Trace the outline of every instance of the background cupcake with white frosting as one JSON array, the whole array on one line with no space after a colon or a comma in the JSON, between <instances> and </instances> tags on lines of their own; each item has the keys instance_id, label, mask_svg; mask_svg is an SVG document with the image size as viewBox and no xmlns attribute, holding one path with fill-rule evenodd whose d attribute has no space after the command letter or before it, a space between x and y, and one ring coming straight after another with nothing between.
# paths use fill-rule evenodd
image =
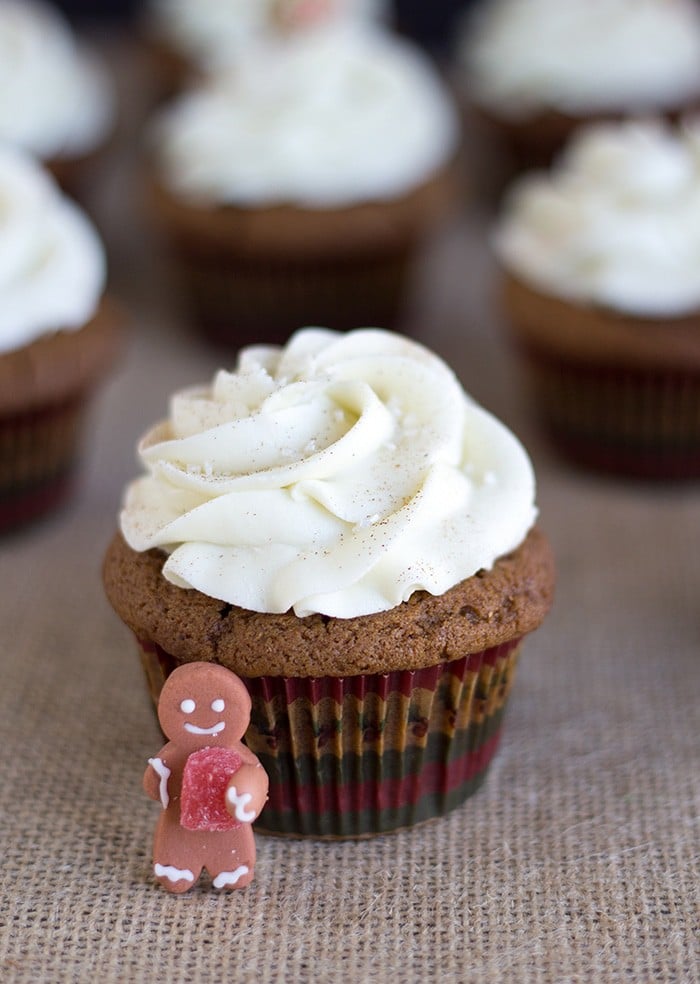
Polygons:
<instances>
[{"instance_id":1,"label":"background cupcake with white frosting","mask_svg":"<svg viewBox=\"0 0 700 984\"><path fill-rule=\"evenodd\" d=\"M88 397L114 357L118 339L115 316L103 299L106 277L104 250L95 230L77 206L60 192L50 175L31 158L15 148L0 143L0 449L0 530L8 530L48 512L66 499L74 484Z\"/></svg>"},{"instance_id":2,"label":"background cupcake with white frosting","mask_svg":"<svg viewBox=\"0 0 700 984\"><path fill-rule=\"evenodd\" d=\"M176 273L199 328L209 336L233 346L252 340L280 340L302 324L318 323L341 329L367 323L389 327L396 323L412 262L422 242L455 202L454 163L460 131L454 105L431 64L416 48L375 25L345 16L333 7L312 23L296 22L288 9L283 24L243 52L233 72L183 96L160 116L152 132L152 205L174 258Z\"/></svg>"},{"instance_id":3,"label":"background cupcake with white frosting","mask_svg":"<svg viewBox=\"0 0 700 984\"><path fill-rule=\"evenodd\" d=\"M62 185L71 193L79 192L82 179L109 138L115 123L116 107L112 81L98 56L77 39L69 23L55 6L36 0L0 0L0 140L11 143L36 157L49 167Z\"/></svg>"},{"instance_id":4,"label":"background cupcake with white frosting","mask_svg":"<svg viewBox=\"0 0 700 984\"><path fill-rule=\"evenodd\" d=\"M505 308L515 337L526 358L535 406L558 447L574 461L604 470L663 478L700 476L700 124L696 118L676 127L657 121L598 125L581 131L551 171L525 175L507 194L495 236L496 251L505 276Z\"/></svg>"},{"instance_id":5,"label":"background cupcake with white frosting","mask_svg":"<svg viewBox=\"0 0 700 984\"><path fill-rule=\"evenodd\" d=\"M209 384L174 394L168 418L149 430L138 445L144 473L127 488L118 532L108 550L104 566L105 586L113 607L137 637L153 698L174 666L197 659L221 663L243 678L253 698L253 713L246 739L270 776L270 798L259 821L263 829L300 836L362 836L395 829L442 814L463 801L483 780L498 743L504 711L523 637L540 625L551 603L554 577L548 541L536 526L535 483L530 459L514 435L470 398L442 360L408 338L376 329L336 333L307 328L294 334L285 347L259 346L243 350L233 372L220 371Z\"/></svg>"},{"instance_id":6,"label":"background cupcake with white frosting","mask_svg":"<svg viewBox=\"0 0 700 984\"><path fill-rule=\"evenodd\" d=\"M171 94L193 77L204 77L230 68L249 45L268 33L270 18L279 0L149 0L143 18L143 34L147 38L160 88ZM356 18L385 16L388 4L382 0L336 0L342 6L344 15ZM324 6L327 0L309 0L305 4L312 16L315 8Z\"/></svg>"},{"instance_id":7,"label":"background cupcake with white frosting","mask_svg":"<svg viewBox=\"0 0 700 984\"><path fill-rule=\"evenodd\" d=\"M506 147L519 167L548 163L576 127L582 123L653 113L674 116L697 106L700 100L700 7L692 0L485 0L465 23L457 45L460 84L469 103L488 124L491 132Z\"/></svg>"}]
</instances>

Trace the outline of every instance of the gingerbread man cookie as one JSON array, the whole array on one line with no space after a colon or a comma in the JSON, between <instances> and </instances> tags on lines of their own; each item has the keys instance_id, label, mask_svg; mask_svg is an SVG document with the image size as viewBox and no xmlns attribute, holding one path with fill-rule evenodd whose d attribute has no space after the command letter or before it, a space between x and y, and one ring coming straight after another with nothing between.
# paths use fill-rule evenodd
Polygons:
<instances>
[{"instance_id":1,"label":"gingerbread man cookie","mask_svg":"<svg viewBox=\"0 0 700 984\"><path fill-rule=\"evenodd\" d=\"M155 878L171 892L183 892L191 887L206 867L216 888L244 888L254 879L255 841L251 825L267 799L268 777L254 754L241 741L250 720L251 699L241 680L230 671L213 663L193 662L176 668L165 682L158 702L158 718L169 741L149 763L143 780L145 792L163 806L155 832L153 855Z\"/></svg>"}]
</instances>

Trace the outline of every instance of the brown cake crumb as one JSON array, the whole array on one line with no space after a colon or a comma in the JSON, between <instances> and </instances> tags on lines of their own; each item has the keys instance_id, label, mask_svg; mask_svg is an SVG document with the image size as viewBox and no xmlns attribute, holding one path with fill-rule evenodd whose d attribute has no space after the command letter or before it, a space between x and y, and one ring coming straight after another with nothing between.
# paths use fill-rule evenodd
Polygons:
<instances>
[{"instance_id":1,"label":"brown cake crumb","mask_svg":"<svg viewBox=\"0 0 700 984\"><path fill-rule=\"evenodd\" d=\"M385 612L346 619L315 614L301 618L290 612L272 615L252 612L209 597L195 590L176 587L161 575L166 555L157 549L142 553L132 550L118 533L107 549L103 571L106 592L116 612L141 640L156 643L180 661L215 661L244 676L345 676L425 667L497 645L538 628L552 604L555 577L553 557L545 535L535 527L516 550L498 560L490 571L481 571L438 596L417 591L409 600Z\"/></svg>"}]
</instances>

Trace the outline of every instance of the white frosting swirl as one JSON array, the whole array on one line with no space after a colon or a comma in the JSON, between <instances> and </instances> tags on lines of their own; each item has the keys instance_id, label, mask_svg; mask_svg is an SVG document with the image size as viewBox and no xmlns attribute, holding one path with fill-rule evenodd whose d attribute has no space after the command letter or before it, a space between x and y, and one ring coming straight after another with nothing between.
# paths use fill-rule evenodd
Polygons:
<instances>
[{"instance_id":1,"label":"white frosting swirl","mask_svg":"<svg viewBox=\"0 0 700 984\"><path fill-rule=\"evenodd\" d=\"M623 110L642 111L678 107L700 95L700 9L694 0L492 0L463 37L463 53L475 99L507 116L525 116L543 108L554 108L576 115L590 112Z\"/></svg>"},{"instance_id":2,"label":"white frosting swirl","mask_svg":"<svg viewBox=\"0 0 700 984\"><path fill-rule=\"evenodd\" d=\"M524 449L508 430L466 395L449 367L421 345L386 331L363 329L344 334L309 327L294 334L284 348L259 347L243 349L235 372L219 371L211 386L181 392L172 399L170 419L156 426L143 439L138 450L148 473L128 487L120 527L133 550L163 547L169 554L162 573L173 583L250 610L352 617L391 609L420 588L438 595L521 544L535 519L533 471Z\"/></svg>"},{"instance_id":3,"label":"white frosting swirl","mask_svg":"<svg viewBox=\"0 0 700 984\"><path fill-rule=\"evenodd\" d=\"M547 292L577 301L593 302L639 315L680 314L700 308L700 120L679 130L655 121L595 126L582 129L551 173L532 173L515 184L508 197L495 236L496 249L504 265L516 275Z\"/></svg>"},{"instance_id":4,"label":"white frosting swirl","mask_svg":"<svg viewBox=\"0 0 700 984\"><path fill-rule=\"evenodd\" d=\"M42 335L60 329L78 329L87 323L96 311L105 284L105 258L101 243L91 224L77 206L60 192L52 178L34 161L15 148L0 145L0 353L25 346Z\"/></svg>"},{"instance_id":5,"label":"white frosting swirl","mask_svg":"<svg viewBox=\"0 0 700 984\"><path fill-rule=\"evenodd\" d=\"M270 39L248 48L231 79L223 78L177 102L163 117L155 134L165 179L176 194L199 201L253 205L287 202L315 207L329 207L398 196L416 187L445 164L457 145L458 125L454 106L429 63L415 48L369 26L341 23L282 39Z\"/></svg>"},{"instance_id":6,"label":"white frosting swirl","mask_svg":"<svg viewBox=\"0 0 700 984\"><path fill-rule=\"evenodd\" d=\"M217 71L228 66L241 55L250 43L268 32L275 0L199 0L151 0L149 12L150 30L155 35L161 37L196 64L208 71ZM382 0L336 0L339 16L359 17L378 16L384 13L386 2Z\"/></svg>"},{"instance_id":7,"label":"white frosting swirl","mask_svg":"<svg viewBox=\"0 0 700 984\"><path fill-rule=\"evenodd\" d=\"M35 0L0 0L0 139L13 143L43 159L65 156L79 156L92 150L103 140L113 122L114 106L112 87L103 69L94 56L78 45L68 23L55 8Z\"/></svg>"}]
</instances>

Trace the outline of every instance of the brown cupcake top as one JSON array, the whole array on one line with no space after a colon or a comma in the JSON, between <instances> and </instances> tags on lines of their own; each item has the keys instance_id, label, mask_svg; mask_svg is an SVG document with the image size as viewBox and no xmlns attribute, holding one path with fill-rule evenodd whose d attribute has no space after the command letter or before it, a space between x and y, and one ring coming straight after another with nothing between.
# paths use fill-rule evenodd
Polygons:
<instances>
[{"instance_id":1,"label":"brown cupcake top","mask_svg":"<svg viewBox=\"0 0 700 984\"><path fill-rule=\"evenodd\" d=\"M169 236L203 247L232 249L242 256L316 257L322 258L344 257L407 247L437 220L444 217L456 200L458 192L457 166L452 163L417 188L394 200L377 201L336 208L307 208L285 203L256 207L226 205L209 207L181 200L152 174L146 192L146 205Z\"/></svg>"},{"instance_id":2,"label":"brown cupcake top","mask_svg":"<svg viewBox=\"0 0 700 984\"><path fill-rule=\"evenodd\" d=\"M111 301L103 301L94 317L84 327L77 330L60 330L43 336L26 346L0 355L0 413L24 412L36 406L58 401L89 388L109 366L115 357L119 347L121 315Z\"/></svg>"},{"instance_id":3,"label":"brown cupcake top","mask_svg":"<svg viewBox=\"0 0 700 984\"><path fill-rule=\"evenodd\" d=\"M547 294L508 274L504 277L503 290L504 307L518 341L526 345L551 353L586 362L600 363L619 362L629 365L689 369L700 369L700 311L688 315L663 317L640 317L589 304L578 303Z\"/></svg>"},{"instance_id":4,"label":"brown cupcake top","mask_svg":"<svg viewBox=\"0 0 700 984\"><path fill-rule=\"evenodd\" d=\"M537 628L552 604L554 584L554 561L544 533L534 528L518 549L498 560L490 571L481 571L439 596L417 591L409 600L385 612L345 620L316 614L301 618L292 613L264 614L248 611L211 598L195 590L177 588L161 575L165 554L157 549L138 554L117 533L107 549L103 571L106 593L116 612L140 639L155 643L180 660L217 661L243 676L281 675L292 676L343 676L421 668L460 657L509 640Z\"/></svg>"}]
</instances>

